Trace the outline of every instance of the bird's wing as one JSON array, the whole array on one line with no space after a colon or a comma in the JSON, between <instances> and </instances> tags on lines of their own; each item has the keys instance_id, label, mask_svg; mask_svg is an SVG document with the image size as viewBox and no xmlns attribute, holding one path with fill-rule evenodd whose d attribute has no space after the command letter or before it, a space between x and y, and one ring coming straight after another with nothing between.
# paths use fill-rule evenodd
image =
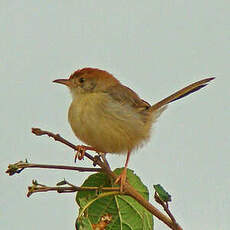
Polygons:
<instances>
[{"instance_id":1,"label":"bird's wing","mask_svg":"<svg viewBox=\"0 0 230 230\"><path fill-rule=\"evenodd\" d=\"M148 109L151 105L147 102L141 99L134 91L127 87L123 85L119 84L108 88L108 89L104 91L109 94L112 98L121 104L128 104L133 107L139 110L140 112Z\"/></svg>"}]
</instances>

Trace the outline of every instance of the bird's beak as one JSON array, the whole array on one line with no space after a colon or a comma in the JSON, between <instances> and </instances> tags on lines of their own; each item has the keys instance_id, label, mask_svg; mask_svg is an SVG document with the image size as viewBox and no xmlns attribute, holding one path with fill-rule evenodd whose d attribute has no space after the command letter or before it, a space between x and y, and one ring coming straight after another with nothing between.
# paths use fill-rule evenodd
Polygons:
<instances>
[{"instance_id":1,"label":"bird's beak","mask_svg":"<svg viewBox=\"0 0 230 230\"><path fill-rule=\"evenodd\" d=\"M73 86L71 81L68 79L57 79L52 82L56 83L63 84L69 87L72 87Z\"/></svg>"}]
</instances>

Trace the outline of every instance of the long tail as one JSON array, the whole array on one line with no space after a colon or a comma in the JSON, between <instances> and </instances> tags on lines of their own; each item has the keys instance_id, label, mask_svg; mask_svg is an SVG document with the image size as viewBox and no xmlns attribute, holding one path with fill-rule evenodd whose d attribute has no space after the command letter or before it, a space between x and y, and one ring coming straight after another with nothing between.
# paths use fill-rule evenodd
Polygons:
<instances>
[{"instance_id":1,"label":"long tail","mask_svg":"<svg viewBox=\"0 0 230 230\"><path fill-rule=\"evenodd\" d=\"M192 93L197 91L202 88L206 86L208 82L216 78L214 77L210 77L212 78L207 78L196 82L178 91L166 98L151 106L150 111L158 110L160 108L174 101L182 98Z\"/></svg>"}]
</instances>

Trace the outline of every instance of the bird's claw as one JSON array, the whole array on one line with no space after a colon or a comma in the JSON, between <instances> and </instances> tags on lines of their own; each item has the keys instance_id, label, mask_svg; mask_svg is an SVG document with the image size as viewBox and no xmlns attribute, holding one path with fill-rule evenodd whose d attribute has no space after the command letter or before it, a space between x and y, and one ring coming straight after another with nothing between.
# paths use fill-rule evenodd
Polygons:
<instances>
[{"instance_id":1,"label":"bird's claw","mask_svg":"<svg viewBox=\"0 0 230 230\"><path fill-rule=\"evenodd\" d=\"M84 159L85 151L88 149L86 147L88 146L81 145L77 145L76 148L76 153L74 159L75 164L77 159L80 160Z\"/></svg>"},{"instance_id":2,"label":"bird's claw","mask_svg":"<svg viewBox=\"0 0 230 230\"><path fill-rule=\"evenodd\" d=\"M123 192L124 190L124 186L126 182L127 168L124 168L120 175L119 175L115 181L115 184L120 184L120 192Z\"/></svg>"},{"instance_id":3,"label":"bird's claw","mask_svg":"<svg viewBox=\"0 0 230 230\"><path fill-rule=\"evenodd\" d=\"M77 145L75 149L76 149L76 153L74 159L75 164L77 159L80 160L84 159L85 153L87 150L97 151L92 147L90 146L81 145Z\"/></svg>"}]
</instances>

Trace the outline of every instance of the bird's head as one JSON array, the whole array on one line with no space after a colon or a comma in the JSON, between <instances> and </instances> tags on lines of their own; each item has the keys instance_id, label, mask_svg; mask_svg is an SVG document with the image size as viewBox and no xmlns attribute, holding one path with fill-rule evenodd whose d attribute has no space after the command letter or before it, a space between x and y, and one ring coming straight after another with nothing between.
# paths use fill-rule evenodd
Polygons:
<instances>
[{"instance_id":1,"label":"bird's head","mask_svg":"<svg viewBox=\"0 0 230 230\"><path fill-rule=\"evenodd\" d=\"M113 76L113 75L103 70L101 70L94 68L84 68L76 71L72 74L70 76L68 79L59 79L52 81L55 83L63 84L67 86L70 90L73 96L74 97L80 94L88 93L105 91L108 87L114 86L121 83Z\"/></svg>"}]
</instances>

